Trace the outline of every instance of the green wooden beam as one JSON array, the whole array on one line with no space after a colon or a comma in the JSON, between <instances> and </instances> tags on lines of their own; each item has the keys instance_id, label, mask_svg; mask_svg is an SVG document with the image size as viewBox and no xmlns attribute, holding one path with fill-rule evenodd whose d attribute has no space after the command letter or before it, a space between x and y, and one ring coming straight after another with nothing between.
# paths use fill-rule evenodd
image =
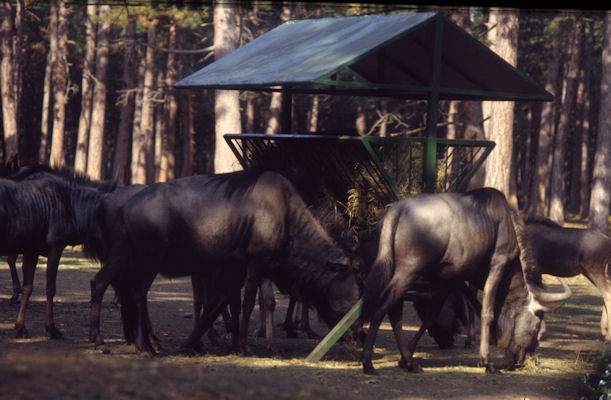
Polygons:
<instances>
[{"instance_id":1,"label":"green wooden beam","mask_svg":"<svg viewBox=\"0 0 611 400\"><path fill-rule=\"evenodd\" d=\"M314 363L319 361L344 334L361 315L362 305L362 299L359 299L357 302L325 337L321 341L304 361Z\"/></svg>"}]
</instances>

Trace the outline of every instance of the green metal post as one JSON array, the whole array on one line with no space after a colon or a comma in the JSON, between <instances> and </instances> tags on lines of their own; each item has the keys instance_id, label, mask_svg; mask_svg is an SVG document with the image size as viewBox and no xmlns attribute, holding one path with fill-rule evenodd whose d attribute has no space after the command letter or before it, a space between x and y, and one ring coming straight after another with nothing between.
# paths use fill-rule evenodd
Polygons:
<instances>
[{"instance_id":1,"label":"green metal post","mask_svg":"<svg viewBox=\"0 0 611 400\"><path fill-rule=\"evenodd\" d=\"M318 362L352 325L360 316L362 307L362 299L359 299L357 302L338 323L322 340L308 356L305 360L307 362Z\"/></svg>"},{"instance_id":2,"label":"green metal post","mask_svg":"<svg viewBox=\"0 0 611 400\"><path fill-rule=\"evenodd\" d=\"M440 80L442 45L443 23L442 19L438 16L435 21L434 32L434 43L432 65L431 87L428 99L428 105L425 151L424 179L425 187L425 192L433 193L435 189L436 173L437 133L438 109L440 86Z\"/></svg>"}]
</instances>

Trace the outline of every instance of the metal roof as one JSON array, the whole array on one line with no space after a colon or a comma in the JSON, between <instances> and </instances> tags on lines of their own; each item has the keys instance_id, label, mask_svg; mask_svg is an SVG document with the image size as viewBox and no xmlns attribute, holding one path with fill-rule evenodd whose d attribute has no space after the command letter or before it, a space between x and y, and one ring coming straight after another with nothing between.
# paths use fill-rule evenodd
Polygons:
<instances>
[{"instance_id":1,"label":"metal roof","mask_svg":"<svg viewBox=\"0 0 611 400\"><path fill-rule=\"evenodd\" d=\"M289 88L294 93L325 93L378 96L395 96L407 98L427 98L434 89L441 99L486 100L550 100L554 97L538 84L508 63L440 13L410 13L404 14L362 16L289 21L262 35L231 53L186 77L174 85L178 88L201 88L275 90L279 87ZM348 74L335 74L347 68L356 73L356 79L340 80ZM440 67L435 65L435 45L441 46ZM441 23L441 29L436 29L436 21Z\"/></svg>"}]
</instances>

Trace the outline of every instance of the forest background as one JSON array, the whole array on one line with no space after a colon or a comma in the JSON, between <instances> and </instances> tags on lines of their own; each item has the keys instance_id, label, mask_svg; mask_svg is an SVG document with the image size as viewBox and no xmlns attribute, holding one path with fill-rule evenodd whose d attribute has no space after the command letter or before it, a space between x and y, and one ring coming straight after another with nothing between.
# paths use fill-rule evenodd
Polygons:
<instances>
[{"instance_id":1,"label":"forest background","mask_svg":"<svg viewBox=\"0 0 611 400\"><path fill-rule=\"evenodd\" d=\"M609 10L518 9L477 7L436 7L411 5L290 2L124 1L82 2L16 0L0 2L0 25L2 132L0 139L0 163L17 158L21 164L37 162L71 166L95 179L117 178L120 184L157 182L198 173L224 172L235 168L236 161L221 138L224 133L261 132L280 133L281 94L244 91L176 90L173 83L286 21L300 19L439 10L555 96L554 102L485 102L445 101L440 103L438 137L494 140L498 144L472 186L493 186L503 191L514 205L530 215L546 216L561 224L568 217L588 220L593 228L607 232L611 178L611 109L608 90L611 77L610 14ZM423 135L426 122L426 105L423 101L376 98L302 95L294 97L292 131L301 133L350 129L361 135Z\"/></svg>"}]
</instances>

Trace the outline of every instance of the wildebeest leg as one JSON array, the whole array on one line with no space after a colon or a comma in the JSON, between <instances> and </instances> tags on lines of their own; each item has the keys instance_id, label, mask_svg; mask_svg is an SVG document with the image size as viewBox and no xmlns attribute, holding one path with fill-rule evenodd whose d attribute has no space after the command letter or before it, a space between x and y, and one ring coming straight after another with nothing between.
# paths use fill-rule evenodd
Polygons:
<instances>
[{"instance_id":1,"label":"wildebeest leg","mask_svg":"<svg viewBox=\"0 0 611 400\"><path fill-rule=\"evenodd\" d=\"M17 332L17 338L29 338L30 336L25 325L25 313L33 288L33 282L37 259L37 254L23 254L23 263L22 267L23 277L22 298L18 314L15 325L15 328Z\"/></svg>"},{"instance_id":2,"label":"wildebeest leg","mask_svg":"<svg viewBox=\"0 0 611 400\"><path fill-rule=\"evenodd\" d=\"M475 313L471 298L477 300L477 288L474 284L469 284L468 293L464 293L467 298L468 310L467 309L468 317L467 336L465 340L465 348L473 349L475 345L476 328L475 325ZM481 313L481 303L478 311Z\"/></svg>"},{"instance_id":3,"label":"wildebeest leg","mask_svg":"<svg viewBox=\"0 0 611 400\"><path fill-rule=\"evenodd\" d=\"M290 296L285 319L284 323L281 325L286 332L287 338L297 338L296 330L293 318L294 314L294 310L296 305L296 301L294 296Z\"/></svg>"},{"instance_id":4,"label":"wildebeest leg","mask_svg":"<svg viewBox=\"0 0 611 400\"><path fill-rule=\"evenodd\" d=\"M480 361L486 368L486 373L496 373L498 372L495 364L490 355L490 330L494 315L494 307L495 295L501 279L507 261L506 257L495 254L492 258L490 270L485 282L483 291L481 317L480 315L481 324L480 345Z\"/></svg>"},{"instance_id":5,"label":"wildebeest leg","mask_svg":"<svg viewBox=\"0 0 611 400\"><path fill-rule=\"evenodd\" d=\"M103 265L102 267L90 282L91 292L90 326L89 333L89 338L91 342L95 344L96 348L105 344L100 332L100 316L103 298L106 290L111 281L114 277L116 275L112 268ZM104 348L103 351L107 352L108 348Z\"/></svg>"},{"instance_id":6,"label":"wildebeest leg","mask_svg":"<svg viewBox=\"0 0 611 400\"><path fill-rule=\"evenodd\" d=\"M145 273L141 273L140 279L133 282L134 286L129 290L132 303L135 307L136 315L136 325L135 344L136 350L146 357L150 357L155 353L151 343L149 335L150 329L150 322L148 314L147 299L147 293L156 275L155 273L151 273L147 277Z\"/></svg>"},{"instance_id":7,"label":"wildebeest leg","mask_svg":"<svg viewBox=\"0 0 611 400\"><path fill-rule=\"evenodd\" d=\"M249 320L254 307L258 286L258 281L251 274L250 270L245 281L244 294L242 310L242 320L239 327L239 338L238 342L239 346L239 354L245 356L250 354L247 344L247 340ZM237 319L237 316L233 317Z\"/></svg>"},{"instance_id":8,"label":"wildebeest leg","mask_svg":"<svg viewBox=\"0 0 611 400\"><path fill-rule=\"evenodd\" d=\"M418 342L424 333L437 319L449 293L451 292L451 288L447 287L443 287L444 290L440 290L434 293L432 297L431 302L427 308L426 313L420 328L409 344L408 349L410 354L414 353Z\"/></svg>"},{"instance_id":9,"label":"wildebeest leg","mask_svg":"<svg viewBox=\"0 0 611 400\"><path fill-rule=\"evenodd\" d=\"M231 312L232 317L230 317L226 307L223 308L222 312L226 327L230 329L232 336L232 351L236 354L239 350L239 317L241 310L241 284L240 284L230 292L229 301L229 305Z\"/></svg>"},{"instance_id":10,"label":"wildebeest leg","mask_svg":"<svg viewBox=\"0 0 611 400\"><path fill-rule=\"evenodd\" d=\"M186 342L184 346L185 349L192 349L196 351L203 351L201 344L200 338L212 325L227 305L227 298L224 294L213 299L207 298L207 300L203 306L202 312L197 316L193 330Z\"/></svg>"},{"instance_id":11,"label":"wildebeest leg","mask_svg":"<svg viewBox=\"0 0 611 400\"><path fill-rule=\"evenodd\" d=\"M373 347L378 330L381 323L386 314L386 310L379 309L375 313L371 319L369 327L366 338L364 343L363 348L361 359L363 365L363 369L364 373L369 374L375 374L376 372L373 366L371 361L373 354Z\"/></svg>"},{"instance_id":12,"label":"wildebeest leg","mask_svg":"<svg viewBox=\"0 0 611 400\"><path fill-rule=\"evenodd\" d=\"M601 294L604 302L603 309L601 316L601 333L604 335L606 344L611 343L611 320L609 320L608 316L611 309L611 289L607 282L606 278L603 274L606 272L602 269L599 274L598 270L594 273L586 270L584 274L598 290Z\"/></svg>"},{"instance_id":13,"label":"wildebeest leg","mask_svg":"<svg viewBox=\"0 0 611 400\"><path fill-rule=\"evenodd\" d=\"M19 298L22 292L19 278L16 267L17 255L7 256L7 262L9 266L10 271L12 280L13 294L8 303L12 305L19 303Z\"/></svg>"},{"instance_id":14,"label":"wildebeest leg","mask_svg":"<svg viewBox=\"0 0 611 400\"><path fill-rule=\"evenodd\" d=\"M273 313L274 313L276 304L271 280L264 278L260 285L260 299L262 299L263 309L265 317L265 327L266 339L268 344L268 348L271 352L273 356L277 356L279 354L279 350L275 342L273 332Z\"/></svg>"},{"instance_id":15,"label":"wildebeest leg","mask_svg":"<svg viewBox=\"0 0 611 400\"><path fill-rule=\"evenodd\" d=\"M370 327L367 333L363 347L362 360L364 373L371 374L375 373L371 360L373 353L373 347L379 327L385 315L391 312L391 309L399 303L402 305L403 299L409 288L417 278L419 269L404 265L400 268L397 263L395 267L395 274L388 285L382 293L379 307L373 314L370 321ZM397 344L402 354L402 358L412 358L405 355L409 352L404 335L399 335L397 339L401 340ZM398 308L392 312L394 312L393 318L401 318L397 315ZM413 363L406 360L406 366L413 366ZM397 271L410 271L403 274L398 274Z\"/></svg>"},{"instance_id":16,"label":"wildebeest leg","mask_svg":"<svg viewBox=\"0 0 611 400\"><path fill-rule=\"evenodd\" d=\"M389 320L391 324L397 345L401 355L401 359L399 362L399 367L406 369L410 372L422 372L422 368L413 357L413 353L409 348L404 334L402 321L403 317L403 301L397 301L391 308L388 313Z\"/></svg>"},{"instance_id":17,"label":"wildebeest leg","mask_svg":"<svg viewBox=\"0 0 611 400\"><path fill-rule=\"evenodd\" d=\"M311 329L309 322L309 308L308 303L302 302L301 307L301 319L299 323L301 331L305 333L309 339L320 339L320 336L316 332Z\"/></svg>"},{"instance_id":18,"label":"wildebeest leg","mask_svg":"<svg viewBox=\"0 0 611 400\"><path fill-rule=\"evenodd\" d=\"M59 339L63 338L62 334L57 328L54 323L53 303L56 292L56 281L60 257L64 247L59 247L57 248L52 248L49 253L47 265L46 288L46 311L45 328L52 339Z\"/></svg>"}]
</instances>

